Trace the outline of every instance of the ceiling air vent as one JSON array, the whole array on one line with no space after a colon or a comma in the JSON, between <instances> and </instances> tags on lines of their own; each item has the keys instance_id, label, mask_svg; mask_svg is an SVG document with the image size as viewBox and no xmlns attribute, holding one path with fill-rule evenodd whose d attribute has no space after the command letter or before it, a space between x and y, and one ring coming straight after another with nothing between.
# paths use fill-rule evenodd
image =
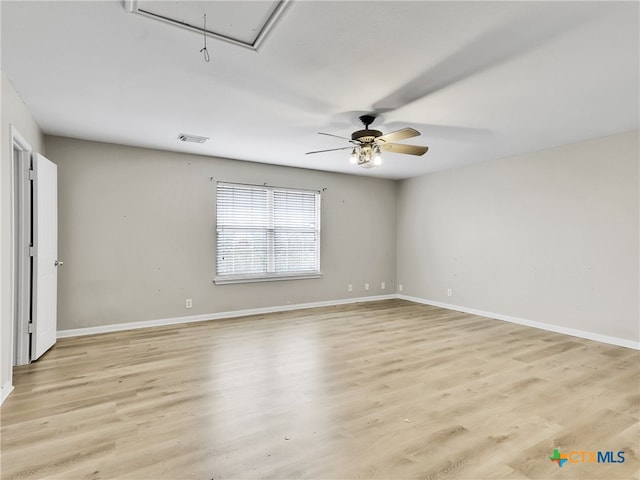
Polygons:
<instances>
[{"instance_id":1,"label":"ceiling air vent","mask_svg":"<svg viewBox=\"0 0 640 480\"><path fill-rule=\"evenodd\" d=\"M188 142L201 144L206 142L209 138L210 137L204 137L182 133L177 136L177 139L183 142Z\"/></svg>"}]
</instances>

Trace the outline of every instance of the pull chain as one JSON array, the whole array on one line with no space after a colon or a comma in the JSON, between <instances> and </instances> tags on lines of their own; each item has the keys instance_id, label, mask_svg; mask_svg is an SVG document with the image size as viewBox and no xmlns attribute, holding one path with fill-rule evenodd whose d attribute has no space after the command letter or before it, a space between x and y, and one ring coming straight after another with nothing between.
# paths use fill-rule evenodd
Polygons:
<instances>
[{"instance_id":1,"label":"pull chain","mask_svg":"<svg viewBox=\"0 0 640 480\"><path fill-rule=\"evenodd\" d=\"M203 48L199 52L204 54L203 55L205 62L209 62L210 58L209 53L207 49L206 42L207 38L206 37L206 14L205 12L203 19L204 17L204 25L203 30L204 44Z\"/></svg>"}]
</instances>

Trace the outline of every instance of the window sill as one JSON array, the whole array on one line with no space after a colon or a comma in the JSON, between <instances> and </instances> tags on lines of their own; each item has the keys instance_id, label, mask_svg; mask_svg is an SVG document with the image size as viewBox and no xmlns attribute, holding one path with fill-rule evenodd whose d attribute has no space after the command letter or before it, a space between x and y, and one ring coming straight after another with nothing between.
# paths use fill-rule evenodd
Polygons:
<instances>
[{"instance_id":1,"label":"window sill","mask_svg":"<svg viewBox=\"0 0 640 480\"><path fill-rule=\"evenodd\" d=\"M278 281L293 280L316 279L322 277L322 273L314 273L310 274L283 275L260 277L232 277L222 278L218 277L213 280L216 285L250 283Z\"/></svg>"}]
</instances>

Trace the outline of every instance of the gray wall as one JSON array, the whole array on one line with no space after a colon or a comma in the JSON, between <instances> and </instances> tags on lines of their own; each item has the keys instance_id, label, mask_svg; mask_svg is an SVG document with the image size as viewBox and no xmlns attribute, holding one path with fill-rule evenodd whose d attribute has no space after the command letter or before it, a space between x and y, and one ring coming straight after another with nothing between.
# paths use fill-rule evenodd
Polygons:
<instances>
[{"instance_id":1,"label":"gray wall","mask_svg":"<svg viewBox=\"0 0 640 480\"><path fill-rule=\"evenodd\" d=\"M396 183L392 181L168 152L46 136L47 156L58 165L59 187L59 256L65 264L59 271L58 330L62 330L230 311L334 300L395 293L396 258ZM314 279L215 286L212 282L215 275L215 180L311 189L327 189L322 192L321 266L323 278ZM185 310L185 298L193 298L193 309ZM371 290L364 292L364 283L370 283ZM346 291L349 283L353 284L353 292ZM384 280L387 289L379 288Z\"/></svg>"},{"instance_id":2,"label":"gray wall","mask_svg":"<svg viewBox=\"0 0 640 480\"><path fill-rule=\"evenodd\" d=\"M498 160L401 181L398 193L398 282L409 296L635 341L640 341L639 322L639 135L636 131L531 154ZM447 288L452 288L453 296L447 297Z\"/></svg>"},{"instance_id":3,"label":"gray wall","mask_svg":"<svg viewBox=\"0 0 640 480\"><path fill-rule=\"evenodd\" d=\"M44 143L42 134L38 126L12 85L2 72L1 77L1 134L0 165L0 285L0 385L2 389L1 399L7 388L10 388L12 376L13 334L14 273L13 242L14 236L13 213L13 182L12 149L10 126L13 125L24 139L29 142L34 152L44 153Z\"/></svg>"}]
</instances>

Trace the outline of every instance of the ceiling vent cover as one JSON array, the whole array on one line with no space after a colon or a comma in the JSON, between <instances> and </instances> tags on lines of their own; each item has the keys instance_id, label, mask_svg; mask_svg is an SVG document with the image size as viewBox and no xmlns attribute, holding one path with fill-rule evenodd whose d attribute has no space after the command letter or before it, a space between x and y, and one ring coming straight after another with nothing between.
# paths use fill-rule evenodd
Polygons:
<instances>
[{"instance_id":1,"label":"ceiling vent cover","mask_svg":"<svg viewBox=\"0 0 640 480\"><path fill-rule=\"evenodd\" d=\"M181 141L184 142L188 142L201 144L206 142L209 138L210 137L205 137L188 134L180 133L177 138Z\"/></svg>"}]
</instances>

